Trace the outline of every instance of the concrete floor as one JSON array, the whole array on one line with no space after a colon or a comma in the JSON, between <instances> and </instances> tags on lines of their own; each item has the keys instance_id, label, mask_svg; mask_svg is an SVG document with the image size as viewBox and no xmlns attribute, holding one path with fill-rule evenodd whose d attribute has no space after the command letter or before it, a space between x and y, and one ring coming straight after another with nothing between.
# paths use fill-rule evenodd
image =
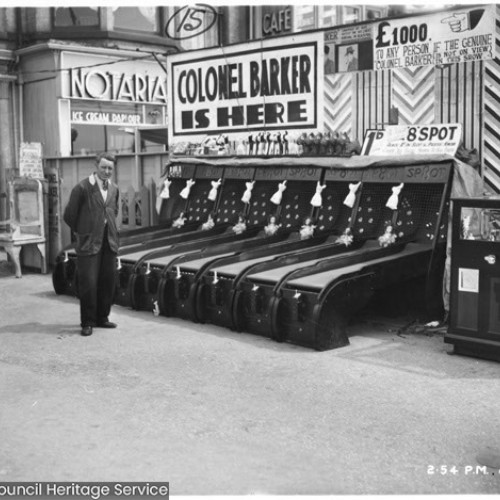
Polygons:
<instances>
[{"instance_id":1,"label":"concrete floor","mask_svg":"<svg viewBox=\"0 0 500 500\"><path fill-rule=\"evenodd\" d=\"M77 299L53 294L50 275L29 274L18 280L5 271L0 278L0 481L169 481L171 495L316 494L480 494L500 492L500 389L498 363L450 355L441 334L431 336L412 333L396 334L402 320L360 316L352 326L351 346L322 353L208 325L199 325L114 306L111 319L120 324L117 330L97 330L89 339L79 336ZM491 467L481 469L477 457L489 453Z\"/></svg>"}]
</instances>

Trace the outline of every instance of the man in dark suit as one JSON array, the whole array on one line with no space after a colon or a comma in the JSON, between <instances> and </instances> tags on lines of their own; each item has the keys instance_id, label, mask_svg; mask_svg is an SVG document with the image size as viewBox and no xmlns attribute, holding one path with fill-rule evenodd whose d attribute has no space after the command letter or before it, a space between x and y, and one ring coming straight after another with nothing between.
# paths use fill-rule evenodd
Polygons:
<instances>
[{"instance_id":1,"label":"man in dark suit","mask_svg":"<svg viewBox=\"0 0 500 500\"><path fill-rule=\"evenodd\" d=\"M119 189L111 180L115 163L115 157L107 153L102 153L96 156L96 171L73 188L69 201L64 213L64 219L76 237L78 295L80 300L81 334L85 336L92 335L94 327L115 328L116 324L109 321L109 315L114 296L115 284L116 258L119 246L118 232L116 219L119 207Z\"/></svg>"}]
</instances>

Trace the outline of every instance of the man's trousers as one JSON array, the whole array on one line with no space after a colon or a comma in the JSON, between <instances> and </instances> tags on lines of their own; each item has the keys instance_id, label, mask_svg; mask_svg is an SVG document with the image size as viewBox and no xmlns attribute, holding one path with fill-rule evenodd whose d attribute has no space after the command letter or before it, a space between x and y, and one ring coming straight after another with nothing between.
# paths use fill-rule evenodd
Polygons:
<instances>
[{"instance_id":1,"label":"man's trousers","mask_svg":"<svg viewBox=\"0 0 500 500\"><path fill-rule=\"evenodd\" d=\"M96 326L107 321L113 301L115 292L116 260L116 253L112 252L109 246L106 228L101 249L97 254L89 256L78 256L77 264L78 294L80 301L80 306L81 326Z\"/></svg>"}]
</instances>

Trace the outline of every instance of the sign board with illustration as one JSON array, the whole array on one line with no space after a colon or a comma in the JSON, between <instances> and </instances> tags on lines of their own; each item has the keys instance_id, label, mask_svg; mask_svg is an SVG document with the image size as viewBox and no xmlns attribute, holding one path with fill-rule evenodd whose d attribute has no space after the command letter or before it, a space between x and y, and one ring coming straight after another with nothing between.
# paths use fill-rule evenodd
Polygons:
<instances>
[{"instance_id":1,"label":"sign board with illustration","mask_svg":"<svg viewBox=\"0 0 500 500\"><path fill-rule=\"evenodd\" d=\"M495 4L478 7L470 6L464 6L457 10L436 13L408 18L382 21L374 25L374 69L408 68L431 65L437 65L475 61L479 61L493 58L495 39Z\"/></svg>"},{"instance_id":2,"label":"sign board with illustration","mask_svg":"<svg viewBox=\"0 0 500 500\"><path fill-rule=\"evenodd\" d=\"M324 32L324 72L325 76L336 73L363 70L371 70L373 67L373 26L370 24L349 26Z\"/></svg>"},{"instance_id":3,"label":"sign board with illustration","mask_svg":"<svg viewBox=\"0 0 500 500\"><path fill-rule=\"evenodd\" d=\"M306 36L278 38L203 51L196 58L195 53L172 55L169 59L169 104L168 112L171 122L169 131L177 141L183 136L189 137L225 133L246 133L263 130L300 130L315 129L322 123L319 118L322 108L322 93L319 88L318 66L319 62L318 49L322 34L314 34Z\"/></svg>"},{"instance_id":4,"label":"sign board with illustration","mask_svg":"<svg viewBox=\"0 0 500 500\"><path fill-rule=\"evenodd\" d=\"M19 168L20 176L24 177L39 178L44 178L42 162L42 147L41 143L27 143L23 142L20 147Z\"/></svg>"},{"instance_id":5,"label":"sign board with illustration","mask_svg":"<svg viewBox=\"0 0 500 500\"><path fill-rule=\"evenodd\" d=\"M462 125L458 123L448 124L413 125L405 126L389 126L383 130L368 130L365 135L361 155L380 156L384 156L446 154L454 156L461 141L462 135Z\"/></svg>"}]
</instances>

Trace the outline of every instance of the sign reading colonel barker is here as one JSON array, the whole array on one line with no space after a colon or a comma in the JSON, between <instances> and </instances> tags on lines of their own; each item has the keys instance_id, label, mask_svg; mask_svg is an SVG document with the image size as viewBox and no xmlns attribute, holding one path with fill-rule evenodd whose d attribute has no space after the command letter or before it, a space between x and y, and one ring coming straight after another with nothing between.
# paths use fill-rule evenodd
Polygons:
<instances>
[{"instance_id":1,"label":"sign reading colonel barker is here","mask_svg":"<svg viewBox=\"0 0 500 500\"><path fill-rule=\"evenodd\" d=\"M282 39L278 39L272 43L250 43L244 46L219 48L208 51L199 51L200 58L194 53L171 56L169 89L171 97L169 101L170 131L174 137L224 133L247 132L254 130L282 130L316 128L318 124L318 78L317 73L318 45L315 40L298 43L287 43Z\"/></svg>"}]
</instances>

